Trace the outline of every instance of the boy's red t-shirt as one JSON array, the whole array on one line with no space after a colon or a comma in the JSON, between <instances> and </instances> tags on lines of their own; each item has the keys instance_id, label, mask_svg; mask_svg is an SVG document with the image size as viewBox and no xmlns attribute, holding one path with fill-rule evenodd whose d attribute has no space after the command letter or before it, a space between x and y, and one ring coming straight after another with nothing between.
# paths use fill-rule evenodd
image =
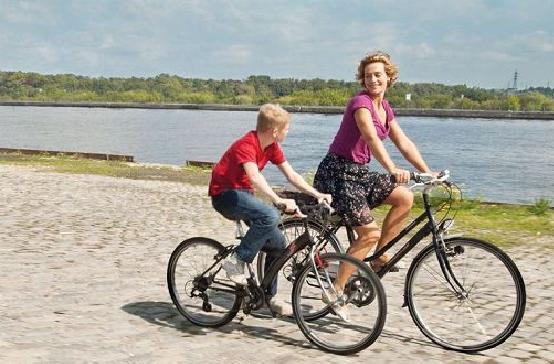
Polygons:
<instances>
[{"instance_id":1,"label":"boy's red t-shirt","mask_svg":"<svg viewBox=\"0 0 554 364\"><path fill-rule=\"evenodd\" d=\"M220 161L214 166L209 187L209 195L214 196L230 189L246 189L252 191L254 190L242 165L247 162L253 162L257 164L259 170L262 171L269 160L276 165L283 164L286 160L281 148L277 143L272 143L263 151L258 139L256 131L252 130L234 142L231 146L223 155Z\"/></svg>"}]
</instances>

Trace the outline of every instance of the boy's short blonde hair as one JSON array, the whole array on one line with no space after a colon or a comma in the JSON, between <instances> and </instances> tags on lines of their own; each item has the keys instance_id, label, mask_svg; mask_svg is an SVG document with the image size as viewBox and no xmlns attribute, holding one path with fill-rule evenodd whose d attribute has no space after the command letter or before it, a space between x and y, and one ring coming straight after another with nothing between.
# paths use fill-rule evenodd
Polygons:
<instances>
[{"instance_id":1,"label":"boy's short blonde hair","mask_svg":"<svg viewBox=\"0 0 554 364\"><path fill-rule=\"evenodd\" d=\"M269 130L277 129L279 130L283 128L288 124L290 120L289 113L285 109L278 105L272 104L263 104L260 108L257 118L256 132L257 131L263 132Z\"/></svg>"}]
</instances>

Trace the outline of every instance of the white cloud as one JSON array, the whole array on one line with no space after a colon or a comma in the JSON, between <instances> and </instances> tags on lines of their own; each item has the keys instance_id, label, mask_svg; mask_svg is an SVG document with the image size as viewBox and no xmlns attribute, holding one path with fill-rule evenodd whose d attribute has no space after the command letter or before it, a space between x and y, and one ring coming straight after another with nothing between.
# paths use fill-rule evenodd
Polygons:
<instances>
[{"instance_id":1,"label":"white cloud","mask_svg":"<svg viewBox=\"0 0 554 364\"><path fill-rule=\"evenodd\" d=\"M100 47L102 49L108 49L113 48L117 45L113 34L106 34L101 42Z\"/></svg>"},{"instance_id":2,"label":"white cloud","mask_svg":"<svg viewBox=\"0 0 554 364\"><path fill-rule=\"evenodd\" d=\"M228 63L236 65L245 65L251 60L252 52L250 48L244 45L238 44L234 44L214 52L214 56L218 59L218 63Z\"/></svg>"},{"instance_id":3,"label":"white cloud","mask_svg":"<svg viewBox=\"0 0 554 364\"><path fill-rule=\"evenodd\" d=\"M525 35L521 36L517 38L518 43L523 47L525 47L532 51L548 53L554 53L554 36L546 32L541 30Z\"/></svg>"},{"instance_id":4,"label":"white cloud","mask_svg":"<svg viewBox=\"0 0 554 364\"><path fill-rule=\"evenodd\" d=\"M57 18L56 12L45 3L37 1L11 1L0 1L0 20L12 23L21 24L36 24L51 25L55 23Z\"/></svg>"},{"instance_id":5,"label":"white cloud","mask_svg":"<svg viewBox=\"0 0 554 364\"><path fill-rule=\"evenodd\" d=\"M399 44L394 47L394 50L400 55L411 58L424 59L430 58L436 55L437 53L433 47L425 42L417 44Z\"/></svg>"},{"instance_id":6,"label":"white cloud","mask_svg":"<svg viewBox=\"0 0 554 364\"><path fill-rule=\"evenodd\" d=\"M479 58L495 62L499 62L506 63L518 61L519 57L517 57L505 52L494 50L485 50L476 54L480 56L475 58Z\"/></svg>"},{"instance_id":7,"label":"white cloud","mask_svg":"<svg viewBox=\"0 0 554 364\"><path fill-rule=\"evenodd\" d=\"M553 74L551 58L554 52L554 28L549 18L553 6L534 0L523 3L513 0L480 0L456 1L430 0L424 3L392 0L354 0L347 6L328 1L313 2L297 1L260 2L253 0L158 0L92 1L66 2L62 0L28 1L0 0L0 51L2 67L9 69L68 72L99 75L147 75L153 72L184 73L192 77L239 78L254 74L265 74L283 77L311 77L351 79L358 61L367 51L380 50L387 51L402 70L402 77L416 77L430 81L446 79L463 81L471 77L485 84L507 69L523 68L525 59L534 62L527 72L539 74ZM468 64L473 69L470 77L467 73Z\"/></svg>"},{"instance_id":8,"label":"white cloud","mask_svg":"<svg viewBox=\"0 0 554 364\"><path fill-rule=\"evenodd\" d=\"M187 17L192 16L200 17L205 21L213 21L215 18L213 14L214 6L209 1L195 0L168 0L164 1L154 0L126 0L121 3L125 13L132 15L142 20L149 20L159 26L164 19L171 18L178 14L182 14L185 22Z\"/></svg>"},{"instance_id":9,"label":"white cloud","mask_svg":"<svg viewBox=\"0 0 554 364\"><path fill-rule=\"evenodd\" d=\"M56 48L50 44L38 44L33 47L32 52L36 54L39 60L45 63L53 63L58 62L60 58Z\"/></svg>"}]
</instances>

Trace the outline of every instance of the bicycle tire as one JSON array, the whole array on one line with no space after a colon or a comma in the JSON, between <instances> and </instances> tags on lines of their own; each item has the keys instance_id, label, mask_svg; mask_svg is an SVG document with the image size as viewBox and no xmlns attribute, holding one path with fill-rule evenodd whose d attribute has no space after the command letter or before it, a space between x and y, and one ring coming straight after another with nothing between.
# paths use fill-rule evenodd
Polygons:
<instances>
[{"instance_id":1,"label":"bicycle tire","mask_svg":"<svg viewBox=\"0 0 554 364\"><path fill-rule=\"evenodd\" d=\"M208 327L219 327L231 321L240 309L242 298L238 293L236 285L228 280L219 263L203 275L201 274L215 263L214 257L225 249L223 245L212 239L200 237L194 237L181 242L172 253L168 263L167 280L170 296L178 311L192 323L196 325Z\"/></svg>"},{"instance_id":2,"label":"bicycle tire","mask_svg":"<svg viewBox=\"0 0 554 364\"><path fill-rule=\"evenodd\" d=\"M448 286L440 267L434 246L430 245L422 250L413 261L406 278L406 294L408 307L413 320L423 334L437 344L447 349L470 353L492 348L502 343L515 332L523 317L525 311L526 299L525 283L517 267L507 254L493 244L482 240L470 238L452 238L445 241L448 262L456 278L468 292L468 296L458 295ZM465 313L470 320L461 322L460 319ZM500 319L502 313L506 313L508 317ZM454 328L446 328L451 322ZM435 314L437 323L432 324ZM445 317L445 312L450 312L449 316ZM496 324L493 320L500 320Z\"/></svg>"},{"instance_id":3,"label":"bicycle tire","mask_svg":"<svg viewBox=\"0 0 554 364\"><path fill-rule=\"evenodd\" d=\"M346 254L329 253L320 255L321 265L318 270L325 277L325 270L330 278L321 281L327 290L332 285L340 264L346 263L354 266L355 271L349 278L345 291L347 297L345 306L350 314L349 321L344 321L334 314L322 316L315 320L305 320L306 316L311 317L312 311L320 312L325 305L329 311L330 306L323 301L322 294L323 290L315 278L315 267L311 264L307 264L296 280L293 289L293 310L296 321L299 327L308 340L321 349L335 354L346 355L355 353L368 347L380 336L386 320L387 307L385 291L379 278L365 263Z\"/></svg>"}]
</instances>

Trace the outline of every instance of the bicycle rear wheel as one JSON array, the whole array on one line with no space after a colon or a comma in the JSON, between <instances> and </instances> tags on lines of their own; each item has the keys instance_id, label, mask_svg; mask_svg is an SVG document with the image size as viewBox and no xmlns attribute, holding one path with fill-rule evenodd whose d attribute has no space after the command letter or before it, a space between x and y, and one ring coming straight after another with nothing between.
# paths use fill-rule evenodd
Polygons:
<instances>
[{"instance_id":1,"label":"bicycle rear wheel","mask_svg":"<svg viewBox=\"0 0 554 364\"><path fill-rule=\"evenodd\" d=\"M297 323L303 333L312 343L326 351L343 355L355 353L368 347L378 338L383 328L386 318L386 298L384 289L377 275L364 263L345 254L329 253L320 256L321 262L317 268L308 263L295 282L293 290L293 309ZM346 322L333 312L331 306L323 301L323 291L332 292L332 286L337 276L338 269L340 264L347 264L354 268L354 272L349 278L345 287L342 301L348 312L349 318ZM314 319L314 313L326 311L330 314L320 316ZM320 278L319 283L316 277L316 272Z\"/></svg>"},{"instance_id":2,"label":"bicycle rear wheel","mask_svg":"<svg viewBox=\"0 0 554 364\"><path fill-rule=\"evenodd\" d=\"M453 238L445 241L447 261L455 278L462 286L467 294L460 294L461 290L455 291L444 277L434 247L430 246L421 251L412 264L408 273L406 283L407 301L412 318L421 331L435 343L445 348L465 352L473 352L492 348L504 342L516 329L524 315L526 300L525 284L514 262L501 250L492 244L484 241L468 238Z\"/></svg>"},{"instance_id":3,"label":"bicycle rear wheel","mask_svg":"<svg viewBox=\"0 0 554 364\"><path fill-rule=\"evenodd\" d=\"M222 326L232 320L240 308L242 298L238 293L235 284L227 279L220 262L215 265L215 257L225 249L219 242L207 238L195 237L184 241L172 252L168 266L167 279L170 296L178 311L194 324L201 326L212 327Z\"/></svg>"}]
</instances>

